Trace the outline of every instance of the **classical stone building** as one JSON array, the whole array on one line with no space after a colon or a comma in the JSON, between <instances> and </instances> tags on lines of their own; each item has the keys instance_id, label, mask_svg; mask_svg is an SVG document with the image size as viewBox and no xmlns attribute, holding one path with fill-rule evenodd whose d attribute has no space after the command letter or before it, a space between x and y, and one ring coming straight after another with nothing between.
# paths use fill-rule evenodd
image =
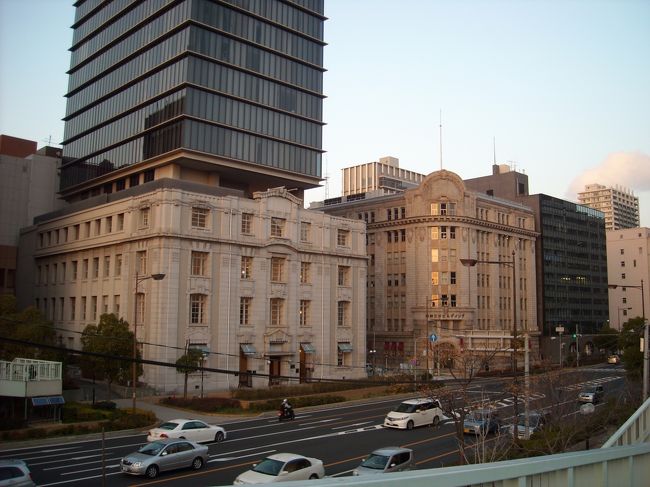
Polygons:
<instances>
[{"instance_id":1,"label":"classical stone building","mask_svg":"<svg viewBox=\"0 0 650 487\"><path fill-rule=\"evenodd\" d=\"M367 221L368 277L368 340L369 360L377 367L406 367L416 359L420 367L434 368L435 355L426 351L432 333L436 335L436 343L476 352L497 351L492 364L503 369L510 365L511 343L516 323L517 335L530 334L534 358L537 354L539 329L536 316L535 221L533 211L524 205L467 189L460 176L442 169L429 174L418 187L398 194L349 200L333 204L314 203L311 207L335 215ZM460 260L475 259L475 266L465 267Z\"/></svg>"},{"instance_id":2,"label":"classical stone building","mask_svg":"<svg viewBox=\"0 0 650 487\"><path fill-rule=\"evenodd\" d=\"M37 225L23 232L22 246L33 246L33 259L27 251L22 267L21 295L37 305L61 330L66 346L80 349L79 333L88 323L97 323L102 313L114 313L137 326L137 335L145 359L173 364L187 346L199 348L207 352L206 367L224 372L205 372L203 378L206 390L221 390L240 385L257 386L316 378L348 378L365 376L365 291L367 264L365 252L365 223L305 210L300 200L281 187L254 194L252 199L242 197L237 191L203 186L185 181L161 179L118 193L103 204L89 201L86 208L75 207L39 217ZM143 381L161 391L170 392L182 390L182 376L172 367L145 366ZM166 276L158 281L142 277L162 273Z\"/></svg>"}]
</instances>

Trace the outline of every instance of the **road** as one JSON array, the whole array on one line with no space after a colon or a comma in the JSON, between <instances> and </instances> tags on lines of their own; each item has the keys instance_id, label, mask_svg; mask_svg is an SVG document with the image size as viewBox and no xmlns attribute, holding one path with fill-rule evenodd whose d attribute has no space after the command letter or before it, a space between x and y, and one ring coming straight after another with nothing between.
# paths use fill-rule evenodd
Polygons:
<instances>
[{"instance_id":1,"label":"road","mask_svg":"<svg viewBox=\"0 0 650 487\"><path fill-rule=\"evenodd\" d=\"M128 435L106 439L103 456L101 440L71 441L61 440L59 444L0 452L0 458L21 458L27 462L32 471L34 481L40 486L68 486L81 487L102 485L102 455L105 468L105 485L120 486L156 484L173 487L186 485L191 478L192 485L230 485L236 476L267 455L278 452L292 452L323 459L327 476L350 475L351 470L358 465L363 457L378 447L393 445L414 449L417 468L433 468L452 464L458 461L453 420L447 417L438 427L423 427L408 431L386 429L382 426L385 414L401 400L383 398L315 410L298 410L296 420L279 423L275 417L236 420L223 425L228 432L228 439L220 444L208 443L210 459L206 467L200 471L184 470L162 474L158 479L152 481L120 474L118 463L122 456L134 451L146 441L146 434ZM567 401L575 414L577 391L588 384L602 383L609 394L616 394L616 390L622 387L624 371L620 366L600 366L572 371L565 376L572 378L564 386ZM477 402L489 396L500 410L500 416L507 419L512 413L513 398L502 392L508 379L479 379L471 385L470 392ZM536 392L529 397L531 409L543 407L548 399L544 393ZM518 408L523 411L523 402Z\"/></svg>"}]
</instances>

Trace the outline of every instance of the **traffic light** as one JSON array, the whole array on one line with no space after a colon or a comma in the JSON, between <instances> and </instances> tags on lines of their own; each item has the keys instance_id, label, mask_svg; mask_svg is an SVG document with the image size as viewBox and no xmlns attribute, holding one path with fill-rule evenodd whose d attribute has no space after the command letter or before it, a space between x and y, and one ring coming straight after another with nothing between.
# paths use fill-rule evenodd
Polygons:
<instances>
[{"instance_id":1,"label":"traffic light","mask_svg":"<svg viewBox=\"0 0 650 487\"><path fill-rule=\"evenodd\" d=\"M577 335L576 333L573 333L572 336L573 339L576 339Z\"/></svg>"}]
</instances>

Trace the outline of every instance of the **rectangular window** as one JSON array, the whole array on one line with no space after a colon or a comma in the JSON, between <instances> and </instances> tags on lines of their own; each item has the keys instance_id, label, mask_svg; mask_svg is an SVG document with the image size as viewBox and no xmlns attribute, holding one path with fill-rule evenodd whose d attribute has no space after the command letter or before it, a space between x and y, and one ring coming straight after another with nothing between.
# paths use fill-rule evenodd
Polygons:
<instances>
[{"instance_id":1,"label":"rectangular window","mask_svg":"<svg viewBox=\"0 0 650 487\"><path fill-rule=\"evenodd\" d=\"M450 284L455 285L456 283L456 272L450 272Z\"/></svg>"},{"instance_id":2,"label":"rectangular window","mask_svg":"<svg viewBox=\"0 0 650 487\"><path fill-rule=\"evenodd\" d=\"M349 281L350 267L348 266L338 266L338 285L341 286L349 286Z\"/></svg>"},{"instance_id":3,"label":"rectangular window","mask_svg":"<svg viewBox=\"0 0 650 487\"><path fill-rule=\"evenodd\" d=\"M451 226L450 229L450 234L449 238L451 239L455 239L456 237L456 228L455 226Z\"/></svg>"},{"instance_id":4,"label":"rectangular window","mask_svg":"<svg viewBox=\"0 0 650 487\"><path fill-rule=\"evenodd\" d=\"M281 326L283 323L284 301L282 298L271 298L270 303L270 310L271 326Z\"/></svg>"},{"instance_id":5,"label":"rectangular window","mask_svg":"<svg viewBox=\"0 0 650 487\"><path fill-rule=\"evenodd\" d=\"M64 261L61 265L61 281L64 282L66 281L67 275L66 276L67 270L67 263L65 262Z\"/></svg>"},{"instance_id":6,"label":"rectangular window","mask_svg":"<svg viewBox=\"0 0 650 487\"><path fill-rule=\"evenodd\" d=\"M99 259L100 258L96 257L94 258L93 259L93 278L96 279L99 277Z\"/></svg>"},{"instance_id":7,"label":"rectangular window","mask_svg":"<svg viewBox=\"0 0 650 487\"><path fill-rule=\"evenodd\" d=\"M252 275L252 269L253 257L247 256L241 256L241 279L251 279Z\"/></svg>"},{"instance_id":8,"label":"rectangular window","mask_svg":"<svg viewBox=\"0 0 650 487\"><path fill-rule=\"evenodd\" d=\"M108 216L107 218L106 216L106 231L107 233L111 233L112 231L112 216Z\"/></svg>"},{"instance_id":9,"label":"rectangular window","mask_svg":"<svg viewBox=\"0 0 650 487\"><path fill-rule=\"evenodd\" d=\"M250 314L252 301L252 297L240 297L240 325L250 325Z\"/></svg>"},{"instance_id":10,"label":"rectangular window","mask_svg":"<svg viewBox=\"0 0 650 487\"><path fill-rule=\"evenodd\" d=\"M84 222L84 236L85 238L89 238L91 235L91 223L89 222Z\"/></svg>"},{"instance_id":11,"label":"rectangular window","mask_svg":"<svg viewBox=\"0 0 650 487\"><path fill-rule=\"evenodd\" d=\"M345 301L339 301L337 304L337 325L340 327L348 326L349 302Z\"/></svg>"},{"instance_id":12,"label":"rectangular window","mask_svg":"<svg viewBox=\"0 0 650 487\"><path fill-rule=\"evenodd\" d=\"M71 262L72 266L72 280L75 281L77 280L78 274L78 261L75 260Z\"/></svg>"},{"instance_id":13,"label":"rectangular window","mask_svg":"<svg viewBox=\"0 0 650 487\"><path fill-rule=\"evenodd\" d=\"M117 231L122 231L124 227L124 213L122 213L117 215Z\"/></svg>"},{"instance_id":14,"label":"rectangular window","mask_svg":"<svg viewBox=\"0 0 650 487\"><path fill-rule=\"evenodd\" d=\"M80 224L76 224L73 228L73 236L74 240L79 240L80 238Z\"/></svg>"},{"instance_id":15,"label":"rectangular window","mask_svg":"<svg viewBox=\"0 0 650 487\"><path fill-rule=\"evenodd\" d=\"M205 312L206 296L202 294L192 294L190 297L190 324L204 324Z\"/></svg>"},{"instance_id":16,"label":"rectangular window","mask_svg":"<svg viewBox=\"0 0 650 487\"><path fill-rule=\"evenodd\" d=\"M349 246L349 236L350 234L349 230L343 229L338 229L337 232L337 245L340 246Z\"/></svg>"},{"instance_id":17,"label":"rectangular window","mask_svg":"<svg viewBox=\"0 0 650 487\"><path fill-rule=\"evenodd\" d=\"M95 235L100 235L101 233L101 219L96 219L95 222Z\"/></svg>"},{"instance_id":18,"label":"rectangular window","mask_svg":"<svg viewBox=\"0 0 650 487\"><path fill-rule=\"evenodd\" d=\"M115 259L115 268L114 273L115 277L117 277L121 276L122 260L122 254L116 254Z\"/></svg>"},{"instance_id":19,"label":"rectangular window","mask_svg":"<svg viewBox=\"0 0 650 487\"><path fill-rule=\"evenodd\" d=\"M97 300L97 296L91 296L91 320L96 322L97 318L97 304L98 306Z\"/></svg>"},{"instance_id":20,"label":"rectangular window","mask_svg":"<svg viewBox=\"0 0 650 487\"><path fill-rule=\"evenodd\" d=\"M299 325L303 327L310 325L309 321L310 301L308 300L300 300L299 319Z\"/></svg>"},{"instance_id":21,"label":"rectangular window","mask_svg":"<svg viewBox=\"0 0 650 487\"><path fill-rule=\"evenodd\" d=\"M114 295L114 301L113 299L114 307L114 311L115 315L119 317L120 315L120 295Z\"/></svg>"},{"instance_id":22,"label":"rectangular window","mask_svg":"<svg viewBox=\"0 0 650 487\"><path fill-rule=\"evenodd\" d=\"M278 257L272 257L271 262L271 282L284 282L284 269L285 259Z\"/></svg>"},{"instance_id":23,"label":"rectangular window","mask_svg":"<svg viewBox=\"0 0 650 487\"><path fill-rule=\"evenodd\" d=\"M70 297L69 299L69 303L70 313L69 311L70 320L72 321L76 320L76 297Z\"/></svg>"},{"instance_id":24,"label":"rectangular window","mask_svg":"<svg viewBox=\"0 0 650 487\"><path fill-rule=\"evenodd\" d=\"M305 284L310 283L310 263L308 262L301 262L300 277L300 283Z\"/></svg>"},{"instance_id":25,"label":"rectangular window","mask_svg":"<svg viewBox=\"0 0 650 487\"><path fill-rule=\"evenodd\" d=\"M208 252L191 251L191 271L192 275L197 276L205 276L207 271Z\"/></svg>"},{"instance_id":26,"label":"rectangular window","mask_svg":"<svg viewBox=\"0 0 650 487\"><path fill-rule=\"evenodd\" d=\"M147 273L147 255L146 251L137 251L136 254L136 265L137 273L144 275Z\"/></svg>"},{"instance_id":27,"label":"rectangular window","mask_svg":"<svg viewBox=\"0 0 650 487\"><path fill-rule=\"evenodd\" d=\"M447 226L441 226L440 229L440 239L447 239Z\"/></svg>"},{"instance_id":28,"label":"rectangular window","mask_svg":"<svg viewBox=\"0 0 650 487\"><path fill-rule=\"evenodd\" d=\"M271 237L284 237L284 231L286 220L282 218L272 217L271 220Z\"/></svg>"},{"instance_id":29,"label":"rectangular window","mask_svg":"<svg viewBox=\"0 0 650 487\"><path fill-rule=\"evenodd\" d=\"M310 240L311 228L311 224L307 222L301 222L300 229L300 240L303 242L309 242Z\"/></svg>"},{"instance_id":30,"label":"rectangular window","mask_svg":"<svg viewBox=\"0 0 650 487\"><path fill-rule=\"evenodd\" d=\"M192 227L197 228L207 228L207 219L209 210L206 208L196 207L192 207L191 223Z\"/></svg>"},{"instance_id":31,"label":"rectangular window","mask_svg":"<svg viewBox=\"0 0 650 487\"><path fill-rule=\"evenodd\" d=\"M252 232L253 214L249 213L242 213L241 228L241 232L244 234L252 234Z\"/></svg>"},{"instance_id":32,"label":"rectangular window","mask_svg":"<svg viewBox=\"0 0 650 487\"><path fill-rule=\"evenodd\" d=\"M348 365L350 353L352 352L352 345L348 342L339 342L337 348L337 366L346 366Z\"/></svg>"},{"instance_id":33,"label":"rectangular window","mask_svg":"<svg viewBox=\"0 0 650 487\"><path fill-rule=\"evenodd\" d=\"M434 262L439 262L439 254L438 249L432 249L431 252L431 261Z\"/></svg>"},{"instance_id":34,"label":"rectangular window","mask_svg":"<svg viewBox=\"0 0 650 487\"><path fill-rule=\"evenodd\" d=\"M87 299L84 295L82 298L81 296L81 318L82 320L86 320L87 318Z\"/></svg>"},{"instance_id":35,"label":"rectangular window","mask_svg":"<svg viewBox=\"0 0 650 487\"><path fill-rule=\"evenodd\" d=\"M139 325L144 325L145 297L145 293L136 293L136 305L135 303L136 310L136 323Z\"/></svg>"},{"instance_id":36,"label":"rectangular window","mask_svg":"<svg viewBox=\"0 0 650 487\"><path fill-rule=\"evenodd\" d=\"M434 285L434 286L439 284L439 275L437 271L432 271L431 276L431 284Z\"/></svg>"},{"instance_id":37,"label":"rectangular window","mask_svg":"<svg viewBox=\"0 0 650 487\"><path fill-rule=\"evenodd\" d=\"M64 316L64 302L65 302L63 297L62 297L60 298L59 299L59 315L58 317L59 321L63 321L65 319Z\"/></svg>"},{"instance_id":38,"label":"rectangular window","mask_svg":"<svg viewBox=\"0 0 650 487\"><path fill-rule=\"evenodd\" d=\"M145 207L140 209L139 214L139 227L141 228L145 228L149 226L150 209L149 207Z\"/></svg>"},{"instance_id":39,"label":"rectangular window","mask_svg":"<svg viewBox=\"0 0 650 487\"><path fill-rule=\"evenodd\" d=\"M102 312L103 314L107 314L109 313L109 309L108 307L109 303L109 299L108 295L103 295L102 298Z\"/></svg>"},{"instance_id":40,"label":"rectangular window","mask_svg":"<svg viewBox=\"0 0 650 487\"><path fill-rule=\"evenodd\" d=\"M110 275L110 256L105 256L104 259L104 263L103 276L105 277L109 277Z\"/></svg>"},{"instance_id":41,"label":"rectangular window","mask_svg":"<svg viewBox=\"0 0 650 487\"><path fill-rule=\"evenodd\" d=\"M88 259L84 259L82 265L82 278L84 279L88 279L89 265L89 261Z\"/></svg>"}]
</instances>

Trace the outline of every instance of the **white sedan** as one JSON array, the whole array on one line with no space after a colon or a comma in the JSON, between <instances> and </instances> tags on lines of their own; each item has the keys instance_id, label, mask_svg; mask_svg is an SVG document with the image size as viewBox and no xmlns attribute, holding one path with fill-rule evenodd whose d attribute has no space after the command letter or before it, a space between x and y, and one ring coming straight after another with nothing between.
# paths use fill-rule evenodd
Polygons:
<instances>
[{"instance_id":1,"label":"white sedan","mask_svg":"<svg viewBox=\"0 0 650 487\"><path fill-rule=\"evenodd\" d=\"M224 428L216 425L211 425L199 420L185 419L177 419L162 423L160 426L149 431L147 438L149 442L167 438L181 439L185 439L197 442L212 442L210 441L221 442L226 438L226 432Z\"/></svg>"},{"instance_id":2,"label":"white sedan","mask_svg":"<svg viewBox=\"0 0 650 487\"><path fill-rule=\"evenodd\" d=\"M291 481L321 479L325 474L322 460L289 453L279 453L267 457L259 463L253 465L253 468L239 475L234 481L234 485L257 484Z\"/></svg>"}]
</instances>

